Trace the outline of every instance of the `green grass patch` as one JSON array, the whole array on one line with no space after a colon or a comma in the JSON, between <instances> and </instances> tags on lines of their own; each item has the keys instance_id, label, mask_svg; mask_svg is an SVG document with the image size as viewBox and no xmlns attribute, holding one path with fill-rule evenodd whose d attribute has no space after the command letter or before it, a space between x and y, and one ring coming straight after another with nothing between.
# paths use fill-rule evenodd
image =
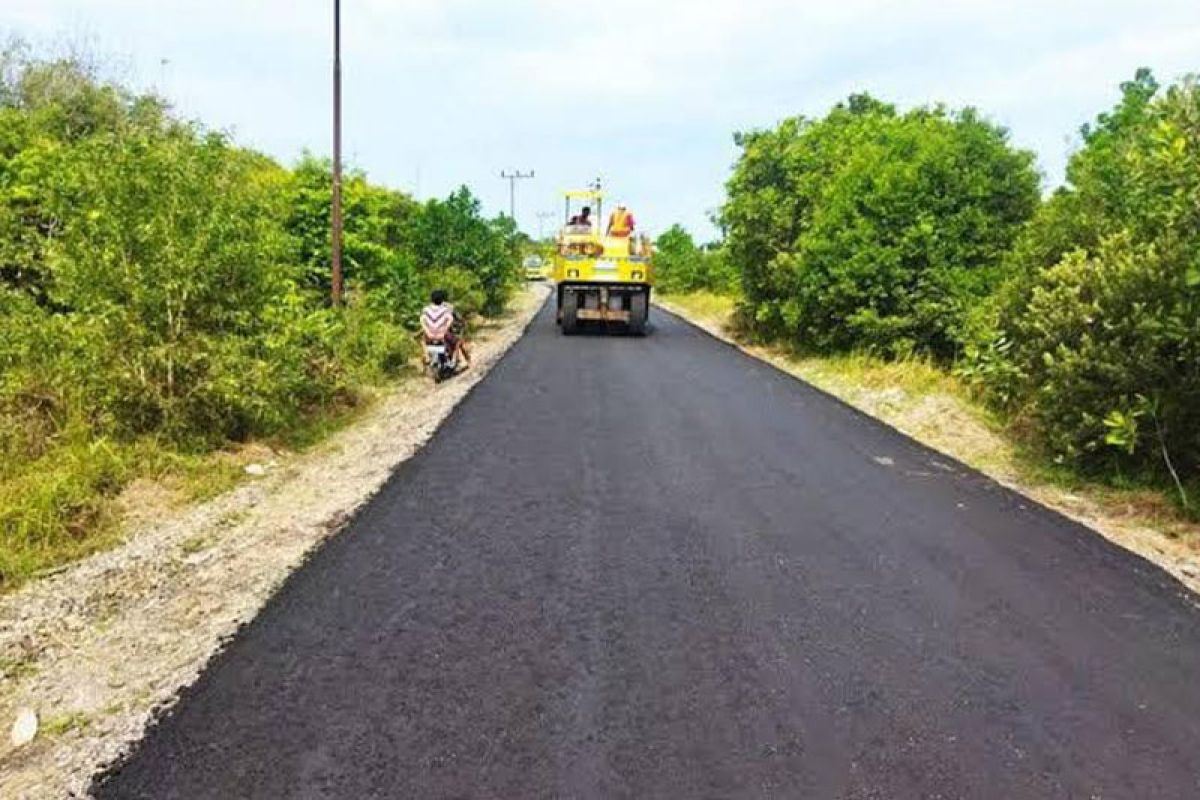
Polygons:
<instances>
[{"instance_id":1,"label":"green grass patch","mask_svg":"<svg viewBox=\"0 0 1200 800\"><path fill-rule=\"evenodd\" d=\"M908 394L920 395L938 392L965 398L970 394L960 381L936 366L932 361L915 356L889 362L867 352L850 354L816 357L796 354L788 358L803 372L813 377L815 382L844 382L857 386L875 390L898 389Z\"/></svg>"},{"instance_id":2,"label":"green grass patch","mask_svg":"<svg viewBox=\"0 0 1200 800\"><path fill-rule=\"evenodd\" d=\"M730 324L736 306L737 298L730 295L704 291L684 294L657 293L656 297L663 302L681 309L692 319L726 327Z\"/></svg>"},{"instance_id":3,"label":"green grass patch","mask_svg":"<svg viewBox=\"0 0 1200 800\"><path fill-rule=\"evenodd\" d=\"M385 386L394 387L402 381L393 381L385 384L358 389L353 398L345 398L344 401L304 417L296 425L274 438L273 443L284 449L299 452L307 451L337 432L349 426L359 419L374 405Z\"/></svg>"},{"instance_id":4,"label":"green grass patch","mask_svg":"<svg viewBox=\"0 0 1200 800\"><path fill-rule=\"evenodd\" d=\"M26 578L68 560L78 558L112 543L118 537L110 500L130 478L134 470L132 454L129 448L104 440L90 442L72 442L53 448L14 474L10 471L0 483L0 588L10 588Z\"/></svg>"},{"instance_id":5,"label":"green grass patch","mask_svg":"<svg viewBox=\"0 0 1200 800\"><path fill-rule=\"evenodd\" d=\"M7 459L0 476L0 591L10 591L29 579L118 543L122 536L117 498L132 481L141 477L161 484L181 502L205 501L228 491L244 479L244 460L234 451L185 453L150 438L126 444L103 438L89 441L84 433L71 433L32 460ZM313 415L278 439L285 446L297 450L310 447L358 418L363 409L359 405Z\"/></svg>"},{"instance_id":6,"label":"green grass patch","mask_svg":"<svg viewBox=\"0 0 1200 800\"><path fill-rule=\"evenodd\" d=\"M7 680L16 680L34 675L38 669L35 656L28 654L12 657L0 657L0 679Z\"/></svg>"},{"instance_id":7,"label":"green grass patch","mask_svg":"<svg viewBox=\"0 0 1200 800\"><path fill-rule=\"evenodd\" d=\"M76 731L86 729L91 723L91 719L85 714L81 712L73 712L68 714L59 715L45 720L41 726L41 733L48 737L58 737Z\"/></svg>"},{"instance_id":8,"label":"green grass patch","mask_svg":"<svg viewBox=\"0 0 1200 800\"><path fill-rule=\"evenodd\" d=\"M185 555L192 555L203 551L212 546L213 542L212 537L205 535L197 535L186 540L180 545L181 552Z\"/></svg>"}]
</instances>

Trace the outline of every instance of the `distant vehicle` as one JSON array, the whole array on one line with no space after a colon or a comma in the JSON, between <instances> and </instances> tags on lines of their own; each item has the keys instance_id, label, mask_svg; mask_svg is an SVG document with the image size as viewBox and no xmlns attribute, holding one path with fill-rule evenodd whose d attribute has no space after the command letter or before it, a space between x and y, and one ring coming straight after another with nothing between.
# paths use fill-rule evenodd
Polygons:
<instances>
[{"instance_id":1,"label":"distant vehicle","mask_svg":"<svg viewBox=\"0 0 1200 800\"><path fill-rule=\"evenodd\" d=\"M557 252L553 262L553 277L557 284L557 315L563 334L572 335L585 323L609 324L616 323L635 335L645 335L653 279L652 248L647 236L626 237L604 236L589 220L580 224L580 216L572 216L573 202L595 212L590 220L603 220L603 193L598 190L566 191L566 218L557 240Z\"/></svg>"},{"instance_id":2,"label":"distant vehicle","mask_svg":"<svg viewBox=\"0 0 1200 800\"><path fill-rule=\"evenodd\" d=\"M546 276L545 262L539 255L529 255L524 258L523 265L526 280L544 280Z\"/></svg>"}]
</instances>

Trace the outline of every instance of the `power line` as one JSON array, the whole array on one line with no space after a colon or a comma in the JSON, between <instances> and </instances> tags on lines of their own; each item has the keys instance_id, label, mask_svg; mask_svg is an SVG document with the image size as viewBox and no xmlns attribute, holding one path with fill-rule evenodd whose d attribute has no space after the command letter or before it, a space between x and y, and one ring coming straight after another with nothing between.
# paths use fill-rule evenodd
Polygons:
<instances>
[{"instance_id":1,"label":"power line","mask_svg":"<svg viewBox=\"0 0 1200 800\"><path fill-rule=\"evenodd\" d=\"M510 183L510 217L516 224L515 207L515 193L516 181L524 179L530 179L535 177L535 173L532 169L527 173L523 173L519 170L509 172L502 170L499 176L503 179L507 179Z\"/></svg>"}]
</instances>

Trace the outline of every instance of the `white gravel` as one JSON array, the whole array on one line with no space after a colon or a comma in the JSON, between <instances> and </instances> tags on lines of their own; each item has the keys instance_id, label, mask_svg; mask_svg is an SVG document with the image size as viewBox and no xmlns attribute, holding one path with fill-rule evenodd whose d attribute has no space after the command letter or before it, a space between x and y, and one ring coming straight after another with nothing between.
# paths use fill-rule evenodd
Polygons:
<instances>
[{"instance_id":1,"label":"white gravel","mask_svg":"<svg viewBox=\"0 0 1200 800\"><path fill-rule=\"evenodd\" d=\"M140 737L156 708L168 706L239 626L253 617L272 593L312 548L342 527L351 514L379 489L395 467L419 450L455 406L518 339L549 291L539 284L520 297L510 317L473 342L474 369L436 388L425 378L408 381L373 407L361 420L305 455L274 454L277 462L255 469L240 487L213 500L158 519L139 521L119 547L89 558L0 599L0 722L6 732L35 714L39 727L33 740L18 746L9 735L0 740L0 798L83 797L92 775Z\"/></svg>"}]
</instances>

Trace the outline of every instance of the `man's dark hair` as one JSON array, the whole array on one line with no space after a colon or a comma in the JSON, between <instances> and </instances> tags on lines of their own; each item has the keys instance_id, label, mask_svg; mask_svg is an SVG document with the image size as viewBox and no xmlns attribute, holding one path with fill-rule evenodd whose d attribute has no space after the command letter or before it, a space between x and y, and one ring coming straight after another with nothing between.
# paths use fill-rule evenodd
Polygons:
<instances>
[{"instance_id":1,"label":"man's dark hair","mask_svg":"<svg viewBox=\"0 0 1200 800\"><path fill-rule=\"evenodd\" d=\"M447 292L442 289L434 289L431 294L431 302L436 305L440 305L447 301Z\"/></svg>"},{"instance_id":2,"label":"man's dark hair","mask_svg":"<svg viewBox=\"0 0 1200 800\"><path fill-rule=\"evenodd\" d=\"M582 217L590 215L591 210L589 206L583 206L580 216Z\"/></svg>"}]
</instances>

